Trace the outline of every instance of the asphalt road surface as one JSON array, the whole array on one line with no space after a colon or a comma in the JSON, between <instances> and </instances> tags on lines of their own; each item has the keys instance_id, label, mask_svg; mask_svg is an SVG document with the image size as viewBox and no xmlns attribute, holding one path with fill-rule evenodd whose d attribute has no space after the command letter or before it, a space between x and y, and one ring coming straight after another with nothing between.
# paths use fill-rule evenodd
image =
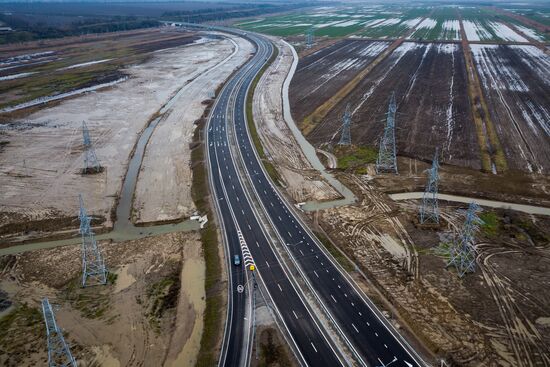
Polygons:
<instances>
[{"instance_id":1,"label":"asphalt road surface","mask_svg":"<svg viewBox=\"0 0 550 367\"><path fill-rule=\"evenodd\" d=\"M278 310L298 350L301 362L311 366L337 366L344 363L309 311L300 295L293 287L264 233L264 229L250 203L234 163L234 159L243 159L254 189L249 195L255 195L261 202L272 224L307 278L313 289L361 363L365 365L419 366L418 357L406 343L388 324L367 298L356 289L327 255L272 185L257 156L247 130L245 104L247 91L256 74L270 57L273 47L268 40L260 36L248 34L248 38L256 44L257 48L253 58L230 79L220 94L210 116L207 137L211 184L213 188L218 211L222 218L231 262L234 254L242 255L238 235L240 229L255 262L257 270ZM233 268L231 276L233 288L225 341L226 346L221 365L235 366L248 361L243 355L249 353L245 336L245 293L238 293L235 285L246 283L243 265ZM241 157L235 157L230 150L228 133L229 123L235 124L236 138Z\"/></svg>"}]
</instances>

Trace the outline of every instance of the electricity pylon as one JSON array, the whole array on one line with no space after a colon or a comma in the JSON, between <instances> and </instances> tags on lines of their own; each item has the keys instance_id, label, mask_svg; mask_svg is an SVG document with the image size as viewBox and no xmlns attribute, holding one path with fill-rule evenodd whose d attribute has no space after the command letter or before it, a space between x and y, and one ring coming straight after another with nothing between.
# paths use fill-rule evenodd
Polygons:
<instances>
[{"instance_id":1,"label":"electricity pylon","mask_svg":"<svg viewBox=\"0 0 550 367\"><path fill-rule=\"evenodd\" d=\"M343 121L342 126L342 134L338 144L341 145L350 145L351 143L351 134L350 130L351 120L351 114L350 107L349 103L346 107L346 108L345 112L342 118Z\"/></svg>"},{"instance_id":2,"label":"electricity pylon","mask_svg":"<svg viewBox=\"0 0 550 367\"><path fill-rule=\"evenodd\" d=\"M424 192L420 209L420 224L439 224L439 215L438 200L437 196L438 192L439 172L438 153L438 149L436 149L431 169L427 170L428 174L428 182Z\"/></svg>"},{"instance_id":3,"label":"electricity pylon","mask_svg":"<svg viewBox=\"0 0 550 367\"><path fill-rule=\"evenodd\" d=\"M107 273L103 259L96 242L95 236L90 225L91 219L86 213L81 195L79 196L80 206L79 216L80 220L80 231L82 238L82 265L83 269L82 280L82 287L85 287L95 285L106 284L107 278Z\"/></svg>"},{"instance_id":4,"label":"electricity pylon","mask_svg":"<svg viewBox=\"0 0 550 367\"><path fill-rule=\"evenodd\" d=\"M307 30L306 35L306 48L308 49L312 47L313 46L314 38L314 32L313 28L311 28Z\"/></svg>"},{"instance_id":5,"label":"electricity pylon","mask_svg":"<svg viewBox=\"0 0 550 367\"><path fill-rule=\"evenodd\" d=\"M101 167L97 158L94 148L93 148L90 136L89 131L85 122L83 120L82 125L83 136L84 150L84 168L83 173L92 173L101 171Z\"/></svg>"},{"instance_id":6,"label":"electricity pylon","mask_svg":"<svg viewBox=\"0 0 550 367\"><path fill-rule=\"evenodd\" d=\"M44 298L42 301L42 309L47 331L48 367L63 367L68 366L75 367L77 366L75 358L71 354L69 347L65 341L61 330L58 326L55 319L54 313L48 299Z\"/></svg>"},{"instance_id":7,"label":"electricity pylon","mask_svg":"<svg viewBox=\"0 0 550 367\"><path fill-rule=\"evenodd\" d=\"M481 209L475 202L471 202L465 216L465 221L459 233L455 238L450 249L450 257L447 266L453 266L456 268L458 275L462 278L467 273L475 271L476 261L476 254L474 246L475 234L478 230L480 225L484 222L477 216Z\"/></svg>"},{"instance_id":8,"label":"electricity pylon","mask_svg":"<svg viewBox=\"0 0 550 367\"><path fill-rule=\"evenodd\" d=\"M379 153L376 164L376 169L377 173L398 173L396 159L395 125L395 118L396 108L395 93L393 92L390 98L387 115L386 123L383 135L380 141Z\"/></svg>"}]
</instances>

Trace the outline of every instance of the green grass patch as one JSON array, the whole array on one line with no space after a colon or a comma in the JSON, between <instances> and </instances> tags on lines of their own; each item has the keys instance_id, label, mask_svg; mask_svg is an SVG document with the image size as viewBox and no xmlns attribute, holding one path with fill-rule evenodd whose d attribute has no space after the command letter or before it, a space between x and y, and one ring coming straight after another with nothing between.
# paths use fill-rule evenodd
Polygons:
<instances>
[{"instance_id":1,"label":"green grass patch","mask_svg":"<svg viewBox=\"0 0 550 367\"><path fill-rule=\"evenodd\" d=\"M181 286L179 274L181 270L179 266L175 266L173 272L167 276L150 285L147 289L146 293L149 300L149 306L147 314L150 323L152 327L156 332L160 332L160 323L162 318L166 311L173 309L177 306L177 302Z\"/></svg>"},{"instance_id":2,"label":"green grass patch","mask_svg":"<svg viewBox=\"0 0 550 367\"><path fill-rule=\"evenodd\" d=\"M41 310L37 308L30 307L25 304L17 306L7 314L0 318L0 354L3 365L8 366L20 366L24 364L25 358L39 350L45 350L46 344L46 331Z\"/></svg>"},{"instance_id":3,"label":"green grass patch","mask_svg":"<svg viewBox=\"0 0 550 367\"><path fill-rule=\"evenodd\" d=\"M338 168L346 170L353 170L355 173L362 174L366 173L366 165L370 163L375 163L379 152L373 148L368 146L359 146L351 145L349 146L337 146L334 151L337 158Z\"/></svg>"},{"instance_id":4,"label":"green grass patch","mask_svg":"<svg viewBox=\"0 0 550 367\"><path fill-rule=\"evenodd\" d=\"M483 211L478 217L484 222L481 225L481 229L484 234L489 237L496 237L499 231L500 223L498 215L493 211Z\"/></svg>"},{"instance_id":5,"label":"green grass patch","mask_svg":"<svg viewBox=\"0 0 550 367\"><path fill-rule=\"evenodd\" d=\"M355 267L348 259L332 242L332 241L319 232L315 232L315 235L327 250L348 273L354 271Z\"/></svg>"},{"instance_id":6,"label":"green grass patch","mask_svg":"<svg viewBox=\"0 0 550 367\"><path fill-rule=\"evenodd\" d=\"M82 288L81 285L81 278L80 276L70 281L60 294L60 298L65 301L70 303L73 308L79 311L82 317L93 319L100 319L105 316L110 308L110 286L101 285Z\"/></svg>"}]
</instances>

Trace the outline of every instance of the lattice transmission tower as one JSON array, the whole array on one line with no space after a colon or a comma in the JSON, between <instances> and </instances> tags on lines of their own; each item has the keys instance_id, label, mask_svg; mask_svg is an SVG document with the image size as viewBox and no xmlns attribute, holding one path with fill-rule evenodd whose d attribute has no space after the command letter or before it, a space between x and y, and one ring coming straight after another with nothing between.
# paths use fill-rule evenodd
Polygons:
<instances>
[{"instance_id":1,"label":"lattice transmission tower","mask_svg":"<svg viewBox=\"0 0 550 367\"><path fill-rule=\"evenodd\" d=\"M83 120L82 127L83 134L84 152L84 166L83 173L95 173L100 172L102 167L100 165L95 152L95 149L93 148L90 136L89 131L85 122Z\"/></svg>"},{"instance_id":2,"label":"lattice transmission tower","mask_svg":"<svg viewBox=\"0 0 550 367\"><path fill-rule=\"evenodd\" d=\"M310 28L306 33L305 37L306 39L306 48L308 49L312 47L313 47L314 39L314 32L313 28Z\"/></svg>"},{"instance_id":3,"label":"lattice transmission tower","mask_svg":"<svg viewBox=\"0 0 550 367\"><path fill-rule=\"evenodd\" d=\"M479 218L478 214L482 209L473 201L466 212L464 223L459 233L455 237L450 249L450 257L447 266L453 266L456 268L458 275L462 278L467 273L474 272L476 264L476 253L474 245L475 235L483 221Z\"/></svg>"},{"instance_id":4,"label":"lattice transmission tower","mask_svg":"<svg viewBox=\"0 0 550 367\"><path fill-rule=\"evenodd\" d=\"M82 238L82 264L83 268L82 281L82 287L104 284L106 284L107 278L107 273L103 258L99 249L93 232L90 225L91 219L86 213L83 202L82 197L79 195L80 208L79 212L80 224L80 231Z\"/></svg>"},{"instance_id":5,"label":"lattice transmission tower","mask_svg":"<svg viewBox=\"0 0 550 367\"><path fill-rule=\"evenodd\" d=\"M342 124L342 134L338 144L341 145L350 145L351 143L351 133L350 129L351 121L351 114L350 107L349 103L346 107L346 109L342 118L343 123Z\"/></svg>"},{"instance_id":6,"label":"lattice transmission tower","mask_svg":"<svg viewBox=\"0 0 550 367\"><path fill-rule=\"evenodd\" d=\"M395 118L396 108L395 93L393 92L390 98L388 109L386 122L382 138L381 137L380 143L379 152L376 164L376 169L377 173L398 173L396 159L395 125Z\"/></svg>"},{"instance_id":7,"label":"lattice transmission tower","mask_svg":"<svg viewBox=\"0 0 550 367\"><path fill-rule=\"evenodd\" d=\"M439 172L438 149L436 149L431 169L427 169L428 177L428 182L424 192L420 209L420 224L439 224L439 215L438 200L437 196L438 192Z\"/></svg>"},{"instance_id":8,"label":"lattice transmission tower","mask_svg":"<svg viewBox=\"0 0 550 367\"><path fill-rule=\"evenodd\" d=\"M42 309L47 331L48 367L69 366L75 367L77 366L75 358L71 354L69 347L64 338L61 330L58 326L56 322L54 313L48 299L44 298L42 301Z\"/></svg>"}]
</instances>

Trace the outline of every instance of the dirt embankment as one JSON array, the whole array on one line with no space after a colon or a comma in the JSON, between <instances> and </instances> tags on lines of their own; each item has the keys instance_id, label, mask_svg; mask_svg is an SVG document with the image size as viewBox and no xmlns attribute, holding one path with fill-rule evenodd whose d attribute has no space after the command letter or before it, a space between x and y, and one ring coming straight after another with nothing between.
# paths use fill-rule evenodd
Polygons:
<instances>
[{"instance_id":1,"label":"dirt embankment","mask_svg":"<svg viewBox=\"0 0 550 367\"><path fill-rule=\"evenodd\" d=\"M482 217L486 222L477 237L478 265L476 272L460 280L453 269L445 269L445 259L433 251L439 244L451 238L452 229L461 225L463 218L457 211L459 206L440 203L444 225L436 231L418 229L415 225L418 209L417 202L394 203L378 191L377 185L364 176L342 176L361 200L359 205L327 210L318 213L317 218L319 224L360 267L377 290L368 292L378 301L386 300L399 316L431 351L453 363L463 366L476 366L488 364L521 366L547 365L550 361L547 318L550 313L550 300L543 290L547 287L545 277L550 269L550 220L546 217L536 217L503 210L486 210Z\"/></svg>"},{"instance_id":2,"label":"dirt embankment","mask_svg":"<svg viewBox=\"0 0 550 367\"><path fill-rule=\"evenodd\" d=\"M57 321L71 347L72 352L79 364L116 366L121 365L192 365L196 359L202 328L202 314L204 307L204 264L198 234L179 234L161 236L150 239L120 243L101 243L100 247L110 272L108 285L85 288L80 288L81 271L80 250L78 246L70 246L15 255L1 258L0 286L7 294L13 305L0 320L2 327L0 335L0 364L10 366L45 364L47 360L45 331L40 305L42 297L48 297L54 308Z\"/></svg>"},{"instance_id":3,"label":"dirt embankment","mask_svg":"<svg viewBox=\"0 0 550 367\"><path fill-rule=\"evenodd\" d=\"M279 174L284 182L291 197L297 202L301 202L313 200L318 201L324 201L338 198L339 194L320 176L319 172L312 168L285 121L283 114L282 88L293 61L293 55L289 46L275 38L280 53L277 58L264 74L257 85L253 99L253 115L260 137L262 144L265 148L266 153L275 165Z\"/></svg>"}]
</instances>

